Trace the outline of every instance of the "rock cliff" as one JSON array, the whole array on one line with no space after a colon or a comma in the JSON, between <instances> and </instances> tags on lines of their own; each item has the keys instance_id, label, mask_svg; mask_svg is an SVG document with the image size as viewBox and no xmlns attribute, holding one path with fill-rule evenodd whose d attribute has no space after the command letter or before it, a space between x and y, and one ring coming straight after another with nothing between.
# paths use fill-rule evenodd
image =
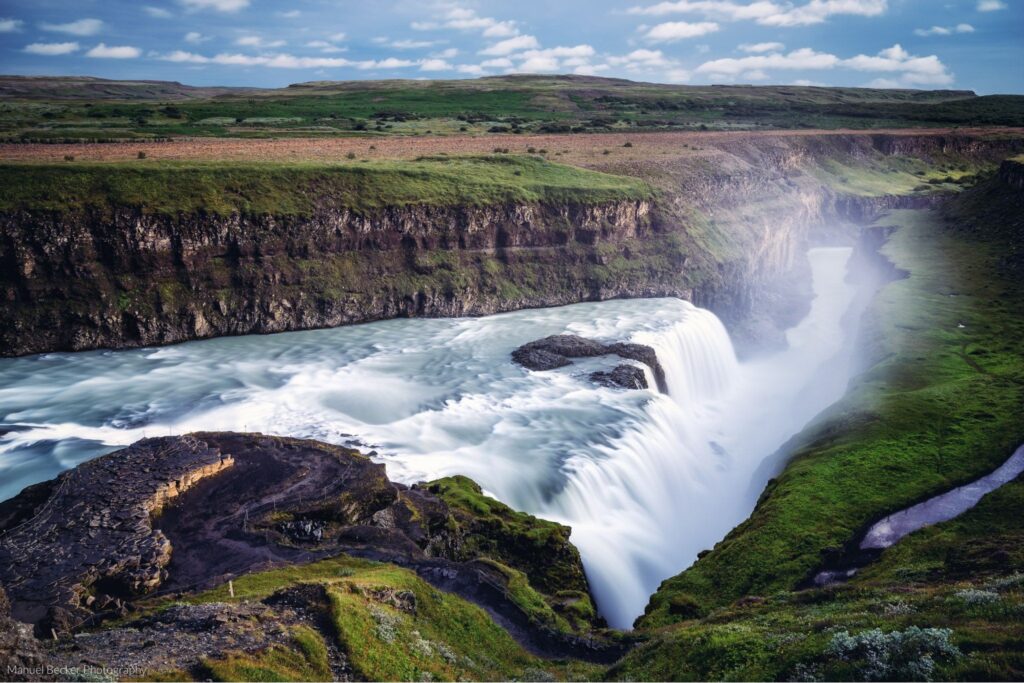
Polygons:
<instances>
[{"instance_id":1,"label":"rock cliff","mask_svg":"<svg viewBox=\"0 0 1024 683\"><path fill-rule=\"evenodd\" d=\"M695 151L599 169L643 178L658 190L653 199L573 200L457 205L410 204L351 210L333 196L319 197L309 213L281 215L201 212L154 213L125 206L60 211L24 208L0 215L0 355L162 344L207 337L317 328L403 316L458 316L621 297L679 296L712 309L724 319L740 343L781 341L779 329L800 318L807 304L805 248L810 241L853 240L841 224L862 223L886 208L918 206L957 188L949 184L917 185L930 168L988 169L1021 148L1020 139L908 135L833 135L722 140Z\"/></svg>"}]
</instances>

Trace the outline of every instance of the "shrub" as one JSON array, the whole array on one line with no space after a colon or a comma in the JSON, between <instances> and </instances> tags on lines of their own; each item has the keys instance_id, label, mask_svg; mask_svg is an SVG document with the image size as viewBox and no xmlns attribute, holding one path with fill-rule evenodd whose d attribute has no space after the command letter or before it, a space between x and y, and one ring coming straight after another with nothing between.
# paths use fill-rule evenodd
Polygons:
<instances>
[{"instance_id":1,"label":"shrub","mask_svg":"<svg viewBox=\"0 0 1024 683\"><path fill-rule=\"evenodd\" d=\"M350 152L345 155L347 159L352 160L356 158L356 154L354 152Z\"/></svg>"},{"instance_id":2,"label":"shrub","mask_svg":"<svg viewBox=\"0 0 1024 683\"><path fill-rule=\"evenodd\" d=\"M602 153L604 155L608 155L610 154L610 150L605 149Z\"/></svg>"},{"instance_id":3,"label":"shrub","mask_svg":"<svg viewBox=\"0 0 1024 683\"><path fill-rule=\"evenodd\" d=\"M74 160L75 159L74 155L67 154L65 155L64 156L64 160L69 162Z\"/></svg>"},{"instance_id":4,"label":"shrub","mask_svg":"<svg viewBox=\"0 0 1024 683\"><path fill-rule=\"evenodd\" d=\"M137 154L137 158L140 159L144 159L148 156L147 155L145 151L138 151Z\"/></svg>"},{"instance_id":5,"label":"shrub","mask_svg":"<svg viewBox=\"0 0 1024 683\"><path fill-rule=\"evenodd\" d=\"M876 628L852 635L845 630L835 634L825 651L825 655L854 665L856 677L860 680L870 681L893 680L931 680L937 658L949 661L959 659L961 651L949 641L952 634L950 629L922 628L911 626L905 630L885 633Z\"/></svg>"},{"instance_id":6,"label":"shrub","mask_svg":"<svg viewBox=\"0 0 1024 683\"><path fill-rule=\"evenodd\" d=\"M634 145L630 142L628 141L623 144L623 147L628 148L634 147L632 146Z\"/></svg>"}]
</instances>

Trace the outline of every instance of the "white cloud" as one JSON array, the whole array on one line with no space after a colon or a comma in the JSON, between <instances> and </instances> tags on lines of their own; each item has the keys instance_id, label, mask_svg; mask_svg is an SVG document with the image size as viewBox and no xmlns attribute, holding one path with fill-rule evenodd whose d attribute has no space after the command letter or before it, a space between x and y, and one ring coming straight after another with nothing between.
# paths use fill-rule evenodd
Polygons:
<instances>
[{"instance_id":1,"label":"white cloud","mask_svg":"<svg viewBox=\"0 0 1024 683\"><path fill-rule=\"evenodd\" d=\"M611 65L624 67L630 69L662 67L667 66L671 63L660 50L638 49L626 55L609 57L608 61Z\"/></svg>"},{"instance_id":2,"label":"white cloud","mask_svg":"<svg viewBox=\"0 0 1024 683\"><path fill-rule=\"evenodd\" d=\"M430 56L435 57L449 59L454 58L459 54L459 50L457 48L451 47Z\"/></svg>"},{"instance_id":3,"label":"white cloud","mask_svg":"<svg viewBox=\"0 0 1024 683\"><path fill-rule=\"evenodd\" d=\"M23 21L15 19L5 18L0 18L0 33L16 32L20 30L24 23Z\"/></svg>"},{"instance_id":4,"label":"white cloud","mask_svg":"<svg viewBox=\"0 0 1024 683\"><path fill-rule=\"evenodd\" d=\"M807 79L797 79L792 82L792 85L798 86L811 87L828 87L823 83Z\"/></svg>"},{"instance_id":5,"label":"white cloud","mask_svg":"<svg viewBox=\"0 0 1024 683\"><path fill-rule=\"evenodd\" d=\"M406 68L416 66L419 62L391 57L381 60L354 61L343 58L315 57L300 57L285 53L262 55L248 55L236 53L221 53L209 58L189 53L176 52L165 55L162 59L173 61L243 66L263 66L271 68L304 69L311 69L341 67L353 67L361 70Z\"/></svg>"},{"instance_id":6,"label":"white cloud","mask_svg":"<svg viewBox=\"0 0 1024 683\"><path fill-rule=\"evenodd\" d=\"M767 73L759 69L752 70L742 73L739 78L744 81L748 82L761 81L767 80L769 77Z\"/></svg>"},{"instance_id":7,"label":"white cloud","mask_svg":"<svg viewBox=\"0 0 1024 683\"><path fill-rule=\"evenodd\" d=\"M585 44L574 46L559 46L552 48L526 51L519 56L524 58L541 57L571 58L588 57L595 55L595 51L592 46Z\"/></svg>"},{"instance_id":8,"label":"white cloud","mask_svg":"<svg viewBox=\"0 0 1024 683\"><path fill-rule=\"evenodd\" d=\"M391 57L378 61L370 60L363 61L355 63L358 69L381 69L404 68L415 66L417 62L409 60Z\"/></svg>"},{"instance_id":9,"label":"white cloud","mask_svg":"<svg viewBox=\"0 0 1024 683\"><path fill-rule=\"evenodd\" d=\"M487 68L509 68L513 66L513 62L506 57L500 57L486 60L481 63L481 66Z\"/></svg>"},{"instance_id":10,"label":"white cloud","mask_svg":"<svg viewBox=\"0 0 1024 683\"><path fill-rule=\"evenodd\" d=\"M1007 8L1007 5L1001 0L979 0L977 6L977 10L981 12L987 12L1001 10Z\"/></svg>"},{"instance_id":11,"label":"white cloud","mask_svg":"<svg viewBox=\"0 0 1024 683\"><path fill-rule=\"evenodd\" d=\"M378 43L397 49L419 49L428 48L438 44L439 41L421 40L400 40L390 41L385 40Z\"/></svg>"},{"instance_id":12,"label":"white cloud","mask_svg":"<svg viewBox=\"0 0 1024 683\"><path fill-rule=\"evenodd\" d=\"M343 52L347 51L346 48L340 47L326 41L320 40L316 40L305 43L305 46L309 48L319 49L321 52L329 54Z\"/></svg>"},{"instance_id":13,"label":"white cloud","mask_svg":"<svg viewBox=\"0 0 1024 683\"><path fill-rule=\"evenodd\" d=\"M516 36L519 32L514 21L502 20L478 15L475 10L461 7L450 7L440 21L414 22L410 25L416 30L428 30L449 29L467 31L477 30L482 32L483 36L489 38L502 38Z\"/></svg>"},{"instance_id":14,"label":"white cloud","mask_svg":"<svg viewBox=\"0 0 1024 683\"><path fill-rule=\"evenodd\" d=\"M577 66L573 69L573 73L579 75L595 75L601 72L606 71L611 68L608 64L599 64L595 65L589 64L585 64Z\"/></svg>"},{"instance_id":15,"label":"white cloud","mask_svg":"<svg viewBox=\"0 0 1024 683\"><path fill-rule=\"evenodd\" d=\"M450 71L453 69L453 65L443 59L432 58L424 60L423 61L420 66L420 71Z\"/></svg>"},{"instance_id":16,"label":"white cloud","mask_svg":"<svg viewBox=\"0 0 1024 683\"><path fill-rule=\"evenodd\" d=\"M559 70L559 63L558 59L548 56L539 56L541 55L528 58L519 64L514 71L525 73L532 73L551 72Z\"/></svg>"},{"instance_id":17,"label":"white cloud","mask_svg":"<svg viewBox=\"0 0 1024 683\"><path fill-rule=\"evenodd\" d=\"M785 46L782 42L762 42L761 43L749 44L741 44L738 49L750 53L776 52L783 50Z\"/></svg>"},{"instance_id":18,"label":"white cloud","mask_svg":"<svg viewBox=\"0 0 1024 683\"><path fill-rule=\"evenodd\" d=\"M480 76L485 74L486 72L482 66L470 64L456 66L456 70L461 73Z\"/></svg>"},{"instance_id":19,"label":"white cloud","mask_svg":"<svg viewBox=\"0 0 1024 683\"><path fill-rule=\"evenodd\" d=\"M172 18L173 14L167 10L159 7L145 6L143 9L145 13L154 18L158 18L163 19Z\"/></svg>"},{"instance_id":20,"label":"white cloud","mask_svg":"<svg viewBox=\"0 0 1024 683\"><path fill-rule=\"evenodd\" d=\"M747 71L769 69L827 69L835 67L840 61L837 56L826 53L820 53L808 48L791 51L788 55L776 53L738 58L727 58L712 60L704 63L697 67L696 72L730 75L735 76Z\"/></svg>"},{"instance_id":21,"label":"white cloud","mask_svg":"<svg viewBox=\"0 0 1024 683\"><path fill-rule=\"evenodd\" d=\"M26 46L23 51L30 54L53 56L67 54L77 51L80 45L76 42L66 42L62 43L34 43Z\"/></svg>"},{"instance_id":22,"label":"white cloud","mask_svg":"<svg viewBox=\"0 0 1024 683\"><path fill-rule=\"evenodd\" d=\"M293 18L297 18L301 16L301 11L297 10L291 10L289 11L277 12L278 16L291 19Z\"/></svg>"},{"instance_id":23,"label":"white cloud","mask_svg":"<svg viewBox=\"0 0 1024 683\"><path fill-rule=\"evenodd\" d=\"M86 57L97 58L102 58L125 59L136 58L141 55L141 49L130 46L108 46L104 43L100 43L86 53Z\"/></svg>"},{"instance_id":24,"label":"white cloud","mask_svg":"<svg viewBox=\"0 0 1024 683\"><path fill-rule=\"evenodd\" d=\"M697 67L696 72L723 79L767 75L766 70L825 70L837 68L844 68L860 71L890 73L898 73L898 82L904 86L931 85L947 85L953 81L953 77L936 55L920 57L910 54L898 44L870 56L861 54L844 60L832 54L819 52L809 48L795 50L787 54L773 53L737 58L727 58L708 61Z\"/></svg>"},{"instance_id":25,"label":"white cloud","mask_svg":"<svg viewBox=\"0 0 1024 683\"><path fill-rule=\"evenodd\" d=\"M480 54L498 56L508 55L514 52L535 48L539 48L539 43L535 37L531 35L522 35L500 41L480 51Z\"/></svg>"},{"instance_id":26,"label":"white cloud","mask_svg":"<svg viewBox=\"0 0 1024 683\"><path fill-rule=\"evenodd\" d=\"M333 42L341 42L345 40L348 35L344 32L337 32L331 35L327 38Z\"/></svg>"},{"instance_id":27,"label":"white cloud","mask_svg":"<svg viewBox=\"0 0 1024 683\"><path fill-rule=\"evenodd\" d=\"M772 0L757 0L748 4L743 4L730 0L679 0L672 2L661 2L653 5L631 7L629 12L633 14L661 16L672 14L699 14L709 18L730 21L751 20L763 25L780 26L800 26L821 23L833 15L879 16L887 10L887 0L810 0L804 4L795 6L789 2L776 2Z\"/></svg>"},{"instance_id":28,"label":"white cloud","mask_svg":"<svg viewBox=\"0 0 1024 683\"><path fill-rule=\"evenodd\" d=\"M926 37L936 35L947 36L956 33L973 33L975 30L973 25L962 23L952 27L933 26L928 29L915 29L914 33L919 36Z\"/></svg>"},{"instance_id":29,"label":"white cloud","mask_svg":"<svg viewBox=\"0 0 1024 683\"><path fill-rule=\"evenodd\" d=\"M46 31L66 33L79 36L87 36L94 35L103 29L103 21L92 18L87 18L71 22L60 24L42 23L39 27Z\"/></svg>"},{"instance_id":30,"label":"white cloud","mask_svg":"<svg viewBox=\"0 0 1024 683\"><path fill-rule=\"evenodd\" d=\"M179 0L180 3L188 9L196 11L210 9L222 12L236 12L249 6L251 0Z\"/></svg>"},{"instance_id":31,"label":"white cloud","mask_svg":"<svg viewBox=\"0 0 1024 683\"><path fill-rule=\"evenodd\" d=\"M207 63L211 60L204 56L182 50L178 50L159 57L159 59L166 61L181 63L190 63L203 64Z\"/></svg>"},{"instance_id":32,"label":"white cloud","mask_svg":"<svg viewBox=\"0 0 1024 683\"><path fill-rule=\"evenodd\" d=\"M864 71L899 72L903 83L909 85L946 85L954 81L952 76L937 56L917 57L911 55L898 44L881 51L875 56L858 55L843 61L843 66L857 70Z\"/></svg>"},{"instance_id":33,"label":"white cloud","mask_svg":"<svg viewBox=\"0 0 1024 683\"><path fill-rule=\"evenodd\" d=\"M286 45L286 40L265 41L261 36L255 36L249 35L238 38L235 42L235 45L264 48L274 48Z\"/></svg>"},{"instance_id":34,"label":"white cloud","mask_svg":"<svg viewBox=\"0 0 1024 683\"><path fill-rule=\"evenodd\" d=\"M184 39L187 42L193 44L198 44L210 40L211 38L202 34L198 32L193 31L185 34Z\"/></svg>"},{"instance_id":35,"label":"white cloud","mask_svg":"<svg viewBox=\"0 0 1024 683\"><path fill-rule=\"evenodd\" d=\"M484 29L482 36L491 38L507 37L517 35L519 32L513 21L499 21Z\"/></svg>"},{"instance_id":36,"label":"white cloud","mask_svg":"<svg viewBox=\"0 0 1024 683\"><path fill-rule=\"evenodd\" d=\"M644 34L644 38L651 42L674 42L679 40L702 36L719 30L719 25L714 22L699 22L695 23L685 22L666 22L652 27Z\"/></svg>"}]
</instances>

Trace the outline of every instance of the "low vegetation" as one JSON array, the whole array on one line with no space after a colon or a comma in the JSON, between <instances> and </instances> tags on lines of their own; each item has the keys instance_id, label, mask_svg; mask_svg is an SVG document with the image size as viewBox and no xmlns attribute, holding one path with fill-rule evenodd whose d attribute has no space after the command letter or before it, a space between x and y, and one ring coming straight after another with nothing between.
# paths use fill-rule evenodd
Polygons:
<instances>
[{"instance_id":1,"label":"low vegetation","mask_svg":"<svg viewBox=\"0 0 1024 683\"><path fill-rule=\"evenodd\" d=\"M278 592L309 583L325 588L328 600L318 629L304 625L294 629L292 642L253 653L238 652L207 660L193 672L173 672L175 676L195 679L280 681L297 680L332 680L327 653L327 642L335 644L356 678L366 680L584 680L599 677L600 667L576 662L552 662L530 655L480 608L456 596L435 589L408 570L389 565L341 556L311 564L252 574L233 581L233 597L226 585L189 598L185 601L226 603L264 600ZM173 603L160 602L147 606L153 612ZM160 672L147 672L147 676L160 679Z\"/></svg>"},{"instance_id":2,"label":"low vegetation","mask_svg":"<svg viewBox=\"0 0 1024 683\"><path fill-rule=\"evenodd\" d=\"M573 76L508 76L455 81L311 82L276 90L191 88L174 84L111 82L83 79L0 79L0 91L8 95L0 109L0 139L23 141L99 141L117 139L164 139L171 136L259 137L292 136L482 135L532 133L584 133L614 130L712 130L1024 125L1024 97L1009 95L977 96L969 91L930 91L784 86L688 86L636 83L624 80Z\"/></svg>"},{"instance_id":3,"label":"low vegetation","mask_svg":"<svg viewBox=\"0 0 1024 683\"><path fill-rule=\"evenodd\" d=\"M0 183L7 188L0 202L0 211L34 210L53 211L109 210L113 207L135 208L147 212L173 214L181 212L235 213L280 215L313 213L318 204L367 212L385 206L428 205L478 206L498 203L563 202L593 203L649 197L650 189L641 181L553 163L537 158L521 156L427 157L412 161L345 162L332 164L291 163L254 163L146 161L125 163L25 164L0 164Z\"/></svg>"}]
</instances>

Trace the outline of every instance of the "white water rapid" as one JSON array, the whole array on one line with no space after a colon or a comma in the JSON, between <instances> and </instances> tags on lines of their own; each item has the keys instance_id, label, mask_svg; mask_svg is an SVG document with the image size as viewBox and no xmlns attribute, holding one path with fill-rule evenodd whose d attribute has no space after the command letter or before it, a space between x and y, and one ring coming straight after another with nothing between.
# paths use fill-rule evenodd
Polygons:
<instances>
[{"instance_id":1,"label":"white water rapid","mask_svg":"<svg viewBox=\"0 0 1024 683\"><path fill-rule=\"evenodd\" d=\"M144 437L203 430L260 431L344 443L354 440L377 450L391 477L408 483L459 473L475 479L490 494L521 510L571 525L601 611L613 626L628 628L660 581L682 570L750 513L763 482L757 466L819 411L841 396L850 373L846 350L850 335L841 322L856 298L844 275L850 249L811 250L815 297L810 314L788 333L790 349L738 364L725 328L713 314L676 299L623 300L524 311L475 319L394 320L335 329L208 340L155 349L55 354L0 360L0 434L0 501L79 462ZM510 362L510 351L526 342L563 331L604 340L629 340L654 346L666 372L670 394L600 388L587 380L590 370L611 365L613 359L588 359L554 372L529 372Z\"/></svg>"}]
</instances>

